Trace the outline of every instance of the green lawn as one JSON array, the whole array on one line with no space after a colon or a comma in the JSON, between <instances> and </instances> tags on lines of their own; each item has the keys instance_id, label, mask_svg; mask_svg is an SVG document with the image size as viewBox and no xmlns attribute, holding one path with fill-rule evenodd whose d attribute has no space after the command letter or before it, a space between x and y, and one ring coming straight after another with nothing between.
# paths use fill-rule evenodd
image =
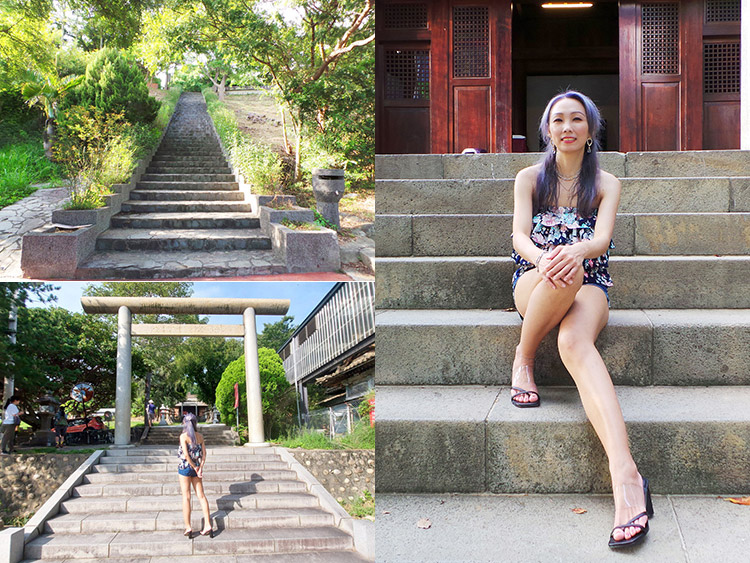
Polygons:
<instances>
[{"instance_id":1,"label":"green lawn","mask_svg":"<svg viewBox=\"0 0 750 563\"><path fill-rule=\"evenodd\" d=\"M61 173L57 165L49 162L45 157L41 138L26 140L21 142L0 147L0 208L10 205L28 196L37 189L30 185L50 182L59 183L61 179Z\"/></svg>"}]
</instances>

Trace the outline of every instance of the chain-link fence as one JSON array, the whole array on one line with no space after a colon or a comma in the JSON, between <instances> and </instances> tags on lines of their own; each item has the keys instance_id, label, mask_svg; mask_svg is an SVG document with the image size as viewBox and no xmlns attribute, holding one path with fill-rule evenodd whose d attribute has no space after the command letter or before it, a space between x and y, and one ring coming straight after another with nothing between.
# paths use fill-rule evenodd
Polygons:
<instances>
[{"instance_id":1,"label":"chain-link fence","mask_svg":"<svg viewBox=\"0 0 750 563\"><path fill-rule=\"evenodd\" d=\"M310 411L307 417L306 425L308 429L324 433L332 439L337 435L345 435L350 433L360 418L355 405L347 403L327 408Z\"/></svg>"}]
</instances>

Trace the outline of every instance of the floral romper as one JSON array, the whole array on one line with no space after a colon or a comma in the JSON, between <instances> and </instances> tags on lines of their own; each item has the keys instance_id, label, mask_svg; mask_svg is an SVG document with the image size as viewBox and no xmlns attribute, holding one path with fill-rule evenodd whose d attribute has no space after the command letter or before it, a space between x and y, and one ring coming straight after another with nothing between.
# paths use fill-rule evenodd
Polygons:
<instances>
[{"instance_id":1,"label":"floral romper","mask_svg":"<svg viewBox=\"0 0 750 563\"><path fill-rule=\"evenodd\" d=\"M186 457L181 445L178 447L178 457L180 461L178 468L178 473L185 476L192 477L197 477L197 474L187 461ZM202 446L197 443L194 445L190 443L188 438L188 454L195 465L199 467L202 459Z\"/></svg>"},{"instance_id":2,"label":"floral romper","mask_svg":"<svg viewBox=\"0 0 750 563\"><path fill-rule=\"evenodd\" d=\"M530 238L539 249L548 250L555 246L566 245L593 238L597 212L596 208L587 218L579 216L576 207L550 207L545 211L541 211L532 218L533 226ZM609 249L602 256L592 259L585 259L583 263L584 275L583 284L592 284L601 288L607 297L609 304L608 288L614 286L608 271ZM512 256L516 266L512 281L513 291L520 276L527 271L536 268L534 264L525 260L514 250ZM614 243L610 240L609 248L614 249Z\"/></svg>"}]
</instances>

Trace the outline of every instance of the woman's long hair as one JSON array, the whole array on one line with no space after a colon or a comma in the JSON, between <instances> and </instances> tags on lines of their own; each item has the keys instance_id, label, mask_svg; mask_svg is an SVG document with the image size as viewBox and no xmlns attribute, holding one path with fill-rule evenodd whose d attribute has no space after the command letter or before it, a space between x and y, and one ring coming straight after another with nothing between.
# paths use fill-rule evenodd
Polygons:
<instances>
[{"instance_id":1,"label":"woman's long hair","mask_svg":"<svg viewBox=\"0 0 750 563\"><path fill-rule=\"evenodd\" d=\"M17 400L20 400L20 396L16 395L11 395L7 400L4 405L3 409L7 409L9 405L13 402Z\"/></svg>"},{"instance_id":2,"label":"woman's long hair","mask_svg":"<svg viewBox=\"0 0 750 563\"><path fill-rule=\"evenodd\" d=\"M587 147L584 151L582 165L575 194L578 211L581 216L588 216L591 212L598 192L597 179L599 169L598 158L598 152L600 148L598 137L601 127L601 117L598 109L592 100L583 94L576 91L569 90L552 98L547 105L541 119L539 129L546 146L544 155L533 198L533 205L535 213L555 205L558 198L558 178L554 145L550 142L549 127L549 120L552 107L559 101L565 98L571 98L581 102L585 109L589 130L589 135L593 141L590 153Z\"/></svg>"},{"instance_id":3,"label":"woman's long hair","mask_svg":"<svg viewBox=\"0 0 750 563\"><path fill-rule=\"evenodd\" d=\"M197 442L196 436L197 424L197 420L195 416L191 413L185 413L183 419L183 431L187 433L188 437L190 440L191 444L195 445Z\"/></svg>"}]
</instances>

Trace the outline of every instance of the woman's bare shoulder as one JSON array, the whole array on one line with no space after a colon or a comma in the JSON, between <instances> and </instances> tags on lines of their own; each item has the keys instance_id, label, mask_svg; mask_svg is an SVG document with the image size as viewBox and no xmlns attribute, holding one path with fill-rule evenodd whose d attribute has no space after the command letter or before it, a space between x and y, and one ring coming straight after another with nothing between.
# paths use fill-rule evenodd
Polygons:
<instances>
[{"instance_id":1,"label":"woman's bare shoulder","mask_svg":"<svg viewBox=\"0 0 750 563\"><path fill-rule=\"evenodd\" d=\"M610 173L601 169L599 172L599 182L601 187L606 190L609 189L620 189L621 183L617 177Z\"/></svg>"},{"instance_id":2,"label":"woman's bare shoulder","mask_svg":"<svg viewBox=\"0 0 750 563\"><path fill-rule=\"evenodd\" d=\"M535 181L539 174L541 170L541 163L538 163L531 166L524 168L518 172L516 176L516 180Z\"/></svg>"}]
</instances>

